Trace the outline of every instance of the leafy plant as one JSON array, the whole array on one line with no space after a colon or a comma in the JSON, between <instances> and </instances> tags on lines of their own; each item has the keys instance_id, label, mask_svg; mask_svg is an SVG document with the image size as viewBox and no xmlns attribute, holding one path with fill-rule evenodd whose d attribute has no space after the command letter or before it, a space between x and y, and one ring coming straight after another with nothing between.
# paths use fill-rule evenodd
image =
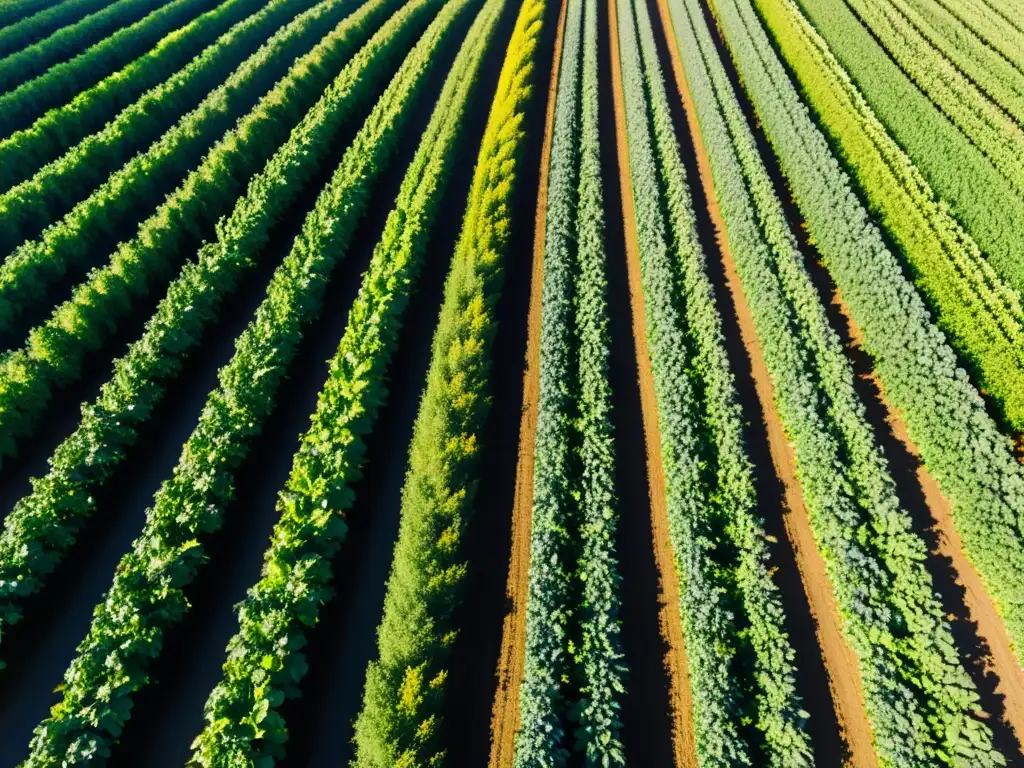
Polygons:
<instances>
[{"instance_id":1,"label":"leafy plant","mask_svg":"<svg viewBox=\"0 0 1024 768\"><path fill-rule=\"evenodd\" d=\"M448 39L469 0L445 4L391 81L320 195L292 248L273 277L255 317L236 342L235 356L219 371L219 385L210 394L196 428L185 443L179 463L157 493L142 532L117 567L112 586L94 612L92 624L66 674L61 701L52 708L50 717L37 727L25 768L103 761L130 715L132 695L148 682L147 663L160 653L164 634L190 607L185 591L204 562L204 537L221 526L225 507L232 494L234 474L274 406L277 391L304 331L319 310L324 287L334 266L347 249L357 223L368 204L370 190L386 166L441 45ZM390 42L409 38L442 0L412 0L379 29L366 48L396 55ZM329 88L305 125L334 123L351 84L343 73ZM261 208L289 182L285 163L258 177L251 188L248 205ZM246 248L252 245L247 218L239 217L225 223L217 248ZM289 161L308 150L308 140L291 145ZM365 78L358 81L361 87L371 87Z\"/></svg>"},{"instance_id":2,"label":"leafy plant","mask_svg":"<svg viewBox=\"0 0 1024 768\"><path fill-rule=\"evenodd\" d=\"M444 760L444 747L437 739L451 645L459 628L451 621L468 568L460 545L474 505L480 435L489 405L486 388L495 323L493 309L501 290L502 270L511 225L510 206L520 166L524 112L533 90L531 81L545 6L541 0L523 0L509 43L479 152L462 229L446 284L442 308L433 342L431 362L410 449L409 468L403 491L400 527L386 593L383 618L378 630L378 656L368 667L362 709L355 723L356 767L437 764Z\"/></svg>"}]
</instances>

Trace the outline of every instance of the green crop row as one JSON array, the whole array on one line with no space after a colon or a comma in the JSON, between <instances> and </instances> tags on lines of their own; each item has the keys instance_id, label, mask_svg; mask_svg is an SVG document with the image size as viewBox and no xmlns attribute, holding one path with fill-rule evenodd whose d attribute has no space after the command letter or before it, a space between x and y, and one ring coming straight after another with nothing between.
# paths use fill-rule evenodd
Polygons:
<instances>
[{"instance_id":1,"label":"green crop row","mask_svg":"<svg viewBox=\"0 0 1024 768\"><path fill-rule=\"evenodd\" d=\"M508 45L480 148L461 233L446 282L443 303L434 339L426 386L414 429L401 507L401 522L378 635L378 656L368 667L362 709L355 723L355 765L361 768L441 764L445 747L437 741L451 647L458 630L452 619L467 571L462 542L475 499L480 438L489 405L486 390L495 325L494 308L500 294L510 227L510 207L521 165L525 110L533 90L531 82L545 7L543 0L524 0Z\"/></svg>"},{"instance_id":2,"label":"green crop row","mask_svg":"<svg viewBox=\"0 0 1024 768\"><path fill-rule=\"evenodd\" d=\"M1024 24L1016 20L1012 7L1001 9L1001 3L987 3L982 0L937 0L938 4L961 21L968 28L972 30L995 50L1017 67L1020 71L1024 71Z\"/></svg>"},{"instance_id":3,"label":"green crop row","mask_svg":"<svg viewBox=\"0 0 1024 768\"><path fill-rule=\"evenodd\" d=\"M576 349L575 294L576 251L579 225L581 98L580 91L584 5L583 0L567 0L567 5L551 139L544 241L539 344L539 387L534 463L523 674L518 693L520 724L515 739L514 764L518 767L565 764L568 754L565 742L565 722L573 691L567 688L574 662L568 657L570 644L578 641L572 621L579 601L576 577L580 513L576 496L583 463L578 453L578 402L579 354Z\"/></svg>"},{"instance_id":4,"label":"green crop row","mask_svg":"<svg viewBox=\"0 0 1024 768\"><path fill-rule=\"evenodd\" d=\"M839 61L883 125L915 164L940 199L947 202L953 214L975 241L999 275L1018 293L1024 294L1024 243L1017 233L1024 231L1024 200L986 158L956 127L904 74L875 41L842 0L798 0L798 4Z\"/></svg>"},{"instance_id":5,"label":"green crop row","mask_svg":"<svg viewBox=\"0 0 1024 768\"><path fill-rule=\"evenodd\" d=\"M927 466L954 507L953 513L965 550L997 604L1011 636L1018 659L1024 658L1024 601L1019 590L1019 574L1024 571L1024 535L1020 529L1024 514L1024 469L1014 457L1010 441L1000 433L977 392L911 284L903 276L896 258L889 252L828 153L823 138L805 114L801 122L767 119L782 104L763 98L763 117L771 140L829 268L859 327L889 400L898 409ZM788 149L795 133L815 149L796 154ZM776 60L778 93L795 102L791 84L781 91L781 66Z\"/></svg>"},{"instance_id":6,"label":"green crop row","mask_svg":"<svg viewBox=\"0 0 1024 768\"><path fill-rule=\"evenodd\" d=\"M277 509L281 516L271 536L262 575L239 608L239 630L228 645L223 679L210 694L205 712L207 724L193 744L195 764L215 768L231 765L266 764L266 759L283 756L287 726L277 709L285 698L300 694L297 685L307 668L302 652L306 629L315 625L321 605L331 597L331 560L342 544L346 529L342 516L354 498L350 484L360 476L365 450L364 441L388 395L384 383L408 302L416 284L455 158L469 100L474 93L482 61L504 6L504 0L491 0L478 15L454 63L387 222L362 283L309 427L303 437L285 488L278 494Z\"/></svg>"},{"instance_id":7,"label":"green crop row","mask_svg":"<svg viewBox=\"0 0 1024 768\"><path fill-rule=\"evenodd\" d=\"M281 219L323 160L346 115L357 111L376 94L376 85L394 71L391 63L419 28L414 23L402 24L410 12L400 15L377 32L378 25L398 3L394 0L373 0L347 19L337 38L347 43L375 35L342 71L252 183L218 230L218 240L201 248L197 260L186 265L148 323L145 332L114 365L113 377L103 386L97 399L83 408L83 417L76 431L59 446L51 458L49 474L33 481L33 491L6 516L0 542L0 623L17 621L20 600L36 591L75 540L75 536L94 511L93 491L107 480L135 440L139 426L147 420L190 349L200 342L207 327L214 322L222 299L254 263L268 239L271 227Z\"/></svg>"},{"instance_id":8,"label":"green crop row","mask_svg":"<svg viewBox=\"0 0 1024 768\"><path fill-rule=\"evenodd\" d=\"M961 23L956 17L934 0L906 0L900 6L900 10L933 47L942 54L993 101L1008 112L1020 125L1024 125L1024 71L1020 70Z\"/></svg>"},{"instance_id":9,"label":"green crop row","mask_svg":"<svg viewBox=\"0 0 1024 768\"><path fill-rule=\"evenodd\" d=\"M737 260L775 391L775 403L797 455L797 467L816 540L825 560L848 642L858 655L866 707L880 759L885 765L1004 764L983 721L975 687L959 660L948 624L925 566L926 549L900 505L889 473L852 385L852 374L806 271L729 84L702 16L691 2L688 16L714 72L726 124L709 107L701 118L710 145L722 144L729 130L759 216L740 210L746 196L740 181L716 180ZM858 283L876 294L869 302L872 310L889 316L884 322L888 340L910 332L916 340L942 338L934 326L924 330L927 317L923 304L880 239L783 68L748 2L717 1L718 19L738 69L817 244L859 323L864 304L837 266L843 254L859 250ZM937 408L921 394L948 383L925 363L930 357L904 351L916 374L915 407ZM903 290L902 300L893 305L877 294L892 289ZM761 221L771 250L756 244L756 222ZM867 254L877 262L886 260L884 271L864 269ZM876 358L883 385L890 386L890 371ZM684 9L675 14L678 31L683 29ZM961 440L973 430L960 426ZM720 175L728 166L718 161ZM976 391L971 402L981 406Z\"/></svg>"},{"instance_id":10,"label":"green crop row","mask_svg":"<svg viewBox=\"0 0 1024 768\"><path fill-rule=\"evenodd\" d=\"M0 27L5 27L17 23L21 20L44 10L51 0L11 0L0 5Z\"/></svg>"},{"instance_id":11,"label":"green crop row","mask_svg":"<svg viewBox=\"0 0 1024 768\"><path fill-rule=\"evenodd\" d=\"M345 253L375 184L402 138L402 131L442 46L453 33L470 0L456 0L443 6L387 87L314 206L290 252L275 273L256 315L236 342L235 356L219 371L219 384L209 395L198 424L186 442L178 464L157 493L142 532L117 567L112 586L94 612L92 624L65 676L62 699L36 730L25 768L102 762L130 716L132 696L147 683L148 663L160 653L164 635L190 609L185 590L204 563L204 539L223 524L224 509L232 495L236 471L274 407L276 393L303 333L318 312L331 270ZM442 0L412 0L383 26L367 47L379 46L384 57L399 55L404 47L390 42L407 40L442 4ZM292 152L291 163L262 176L251 186L248 209L261 210L284 186L296 183L288 171L295 158ZM330 87L306 124L336 122L339 107L352 86L343 76ZM246 217L229 221L218 247L225 249L255 247ZM369 88L375 78L362 77L356 87ZM300 154L311 148L305 140L293 148Z\"/></svg>"},{"instance_id":12,"label":"green crop row","mask_svg":"<svg viewBox=\"0 0 1024 768\"><path fill-rule=\"evenodd\" d=\"M276 43L275 31L314 3L309 0L275 0L228 33L226 43L195 59L179 74L127 107L98 132L86 137L57 159L46 164L0 195L0 252L14 251L0 270L0 296L6 289L9 307L0 317L16 314L45 287L20 289L25 272L30 276L42 250L50 250L44 263L58 275L67 259L106 248L114 236L132 228L164 199L219 138L264 94L268 84L284 73L292 56L257 56L260 46ZM31 130L16 133L0 145L0 162L12 166L32 167L31 159L21 157L22 150L32 151L50 140L46 137L65 135L60 110L52 111ZM293 43L297 53L305 52L314 40L311 29ZM252 0L244 0L245 14L259 8ZM64 115L76 123L75 101ZM97 216L97 200L106 200Z\"/></svg>"},{"instance_id":13,"label":"green crop row","mask_svg":"<svg viewBox=\"0 0 1024 768\"><path fill-rule=\"evenodd\" d=\"M565 765L571 748L584 754L587 765L624 765L619 716L626 672L619 640L619 577L615 547L616 517L610 387L607 376L609 352L606 262L598 118L598 0L569 0L558 78L547 195L539 356L539 397L534 466L523 679L519 688L520 725L513 756L517 766ZM575 738L569 743L565 731L576 720Z\"/></svg>"},{"instance_id":14,"label":"green crop row","mask_svg":"<svg viewBox=\"0 0 1024 768\"><path fill-rule=\"evenodd\" d=\"M151 49L162 37L217 5L216 0L174 0L165 4L150 0L121 0L103 11L36 44L0 61L0 137L26 127L49 109L71 101L83 88L91 86ZM90 27L89 32L100 33L96 44L79 53L84 34L76 28L109 14L108 23ZM78 55L66 61L56 53L65 52L70 44ZM70 37L65 46L55 42L66 34ZM136 22L139 10L148 13Z\"/></svg>"},{"instance_id":15,"label":"green crop row","mask_svg":"<svg viewBox=\"0 0 1024 768\"><path fill-rule=\"evenodd\" d=\"M37 244L26 245L0 267L0 299L0 328L9 328L21 306L16 300L45 295L44 287L63 273L67 260L78 261L90 258L90 227L104 227L116 217L114 208L127 212L141 202L144 190L157 184L158 166L181 175L177 163L188 159L175 151L188 142L209 112L220 126L230 125L238 112L262 94L256 106L239 120L141 227L133 240L119 245L109 261L75 289L70 299L54 309L50 319L30 332L25 347L0 358L0 457L14 453L19 438L30 433L56 387L75 381L90 350L101 346L122 318L130 314L134 299L159 288L186 254L214 232L217 219L229 213L253 174L259 171L319 97L340 67L375 31L367 16L378 19L399 0L373 3L346 19L354 4L345 0L324 0L275 34L207 101L160 141L153 151L135 159ZM264 77L290 65L286 74L268 93L263 90ZM250 95L237 105L227 95ZM224 111L225 102L235 108ZM308 51L295 60L290 57Z\"/></svg>"},{"instance_id":16,"label":"green crop row","mask_svg":"<svg viewBox=\"0 0 1024 768\"><path fill-rule=\"evenodd\" d=\"M609 318L599 126L599 0L585 0L583 35L582 114L577 225L576 325L578 408L582 477L578 479L580 542L576 579L583 582L579 610L580 640L575 661L580 671L580 700L577 706L579 725L574 738L577 750L585 752L586 765L610 766L626 764L620 737L619 709L627 674L619 637L620 579L615 548L617 513L615 504L613 431L611 421L612 395L608 374L610 357Z\"/></svg>"},{"instance_id":17,"label":"green crop row","mask_svg":"<svg viewBox=\"0 0 1024 768\"><path fill-rule=\"evenodd\" d=\"M1024 130L999 107L991 101L916 30L901 10L883 0L845 0L855 13L873 33L900 67L931 101L977 146L1008 181L1018 195L1024 195Z\"/></svg>"},{"instance_id":18,"label":"green crop row","mask_svg":"<svg viewBox=\"0 0 1024 768\"><path fill-rule=\"evenodd\" d=\"M758 520L751 465L742 438L742 421L719 316L696 229L695 216L672 120L649 14L645 2L619 2L619 22L633 199L636 215L645 322L657 404L661 454L664 467L669 534L680 585L680 609L687 649L697 751L702 765L765 764L775 766L810 765L810 744L804 725L806 719L794 687L794 653L784 629L781 601L768 573L769 561L762 521ZM762 733L753 738L748 722ZM756 747L763 738L763 754Z\"/></svg>"},{"instance_id":19,"label":"green crop row","mask_svg":"<svg viewBox=\"0 0 1024 768\"><path fill-rule=\"evenodd\" d=\"M86 89L65 105L49 111L28 127L0 141L0 191L6 191L32 177L44 166L59 159L67 150L95 132L116 136L128 152L91 159L103 174L92 177L101 180L137 152L145 148L223 79L224 72L231 70L270 36L264 29L260 38L246 31L258 29L256 21L247 18L265 4L264 0L228 0L165 37L151 51L91 88ZM170 103L156 102L148 106L156 112L150 120L125 123L123 115L134 112L131 102L149 90L151 94L160 88L167 89L160 94ZM7 234L8 220L18 216L4 205L3 212L4 229L0 234L0 251L6 252L32 233L18 238ZM86 196L72 191L63 196L75 203ZM107 125L109 121L120 125L119 130ZM250 35L257 41L243 44ZM71 151L81 153L81 145Z\"/></svg>"},{"instance_id":20,"label":"green crop row","mask_svg":"<svg viewBox=\"0 0 1024 768\"><path fill-rule=\"evenodd\" d=\"M808 96L808 100L843 153L870 204L902 250L919 289L936 311L938 324L961 354L972 363L978 382L996 401L1006 421L1018 432L1024 431L1024 313L1020 296L1001 281L974 243L879 121L825 43L791 2L778 0L757 0L757 5Z\"/></svg>"},{"instance_id":21,"label":"green crop row","mask_svg":"<svg viewBox=\"0 0 1024 768\"><path fill-rule=\"evenodd\" d=\"M109 4L110 0L65 0L0 29L0 58L10 55L42 39L63 27L75 23L84 17L97 11Z\"/></svg>"}]
</instances>

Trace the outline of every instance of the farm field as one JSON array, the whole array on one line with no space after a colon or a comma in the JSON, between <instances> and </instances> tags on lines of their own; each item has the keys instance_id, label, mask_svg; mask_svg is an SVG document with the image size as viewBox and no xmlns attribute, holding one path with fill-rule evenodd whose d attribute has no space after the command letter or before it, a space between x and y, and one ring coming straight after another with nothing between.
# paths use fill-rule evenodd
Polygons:
<instances>
[{"instance_id":1,"label":"farm field","mask_svg":"<svg viewBox=\"0 0 1024 768\"><path fill-rule=\"evenodd\" d=\"M985 0L0 0L0 768L86 765L148 768L662 766L678 768L1024 766L1024 111L1024 2Z\"/></svg>"}]
</instances>

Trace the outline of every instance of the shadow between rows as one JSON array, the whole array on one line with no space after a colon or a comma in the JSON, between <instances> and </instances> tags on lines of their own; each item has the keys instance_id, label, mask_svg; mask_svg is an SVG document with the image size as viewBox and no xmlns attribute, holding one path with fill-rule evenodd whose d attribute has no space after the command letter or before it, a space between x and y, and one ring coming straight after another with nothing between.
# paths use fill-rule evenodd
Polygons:
<instances>
[{"instance_id":1,"label":"shadow between rows","mask_svg":"<svg viewBox=\"0 0 1024 768\"><path fill-rule=\"evenodd\" d=\"M686 108L681 98L669 98L670 109L692 195L700 244L707 257L708 276L713 286L716 305L722 324L727 353L744 421L744 443L754 468L754 481L759 511L772 544L769 550L774 570L773 579L780 591L785 617L785 629L796 654L796 688L805 709L813 714L805 725L811 738L816 758L821 764L841 765L848 755L848 748L842 737L817 636L817 624L805 592L792 543L787 535L784 519L788 509L785 484L775 467L769 446L768 419L778 417L766 413L766 408L773 410L775 405L762 403L757 393L751 359L744 342L726 278L719 237L724 241L727 233L719 231L710 214L710 201L699 172L696 142L690 131ZM675 33L664 28L656 0L647 0L663 72L670 83L675 80L666 35ZM728 69L731 62L720 45L717 52ZM716 29L705 7L705 17L711 29ZM734 297L735 302L746 301L742 294Z\"/></svg>"},{"instance_id":2,"label":"shadow between rows","mask_svg":"<svg viewBox=\"0 0 1024 768\"><path fill-rule=\"evenodd\" d=\"M949 619L958 653L980 694L982 708L991 715L986 722L994 733L995 747L1015 764L1024 761L1024 753L1005 716L1003 697L995 691L999 679L987 669L988 645L978 632L978 625L970 620L963 587L956 582L957 574L951 559L937 553L937 537L934 520L917 473L923 464L895 434L890 419L894 416L880 389L871 357L855 340L850 319L843 310L838 289L825 264L822 255L812 243L808 226L791 191L749 97L740 85L741 81L722 34L706 4L703 9L715 43L774 189L830 325L839 338L854 375L854 388L865 409L867 421L888 464L902 506L910 515L913 530L925 543L929 553L925 566L941 599L943 610ZM838 150L811 110L810 114L836 157L844 164L862 204L867 209L862 192ZM799 90L799 83L770 33L765 33L790 79ZM876 220L876 225L888 248L900 258L902 268L907 269L901 252Z\"/></svg>"},{"instance_id":3,"label":"shadow between rows","mask_svg":"<svg viewBox=\"0 0 1024 768\"><path fill-rule=\"evenodd\" d=\"M271 229L269 241L257 262L222 303L218 321L206 330L203 341L186 356L181 372L166 384L165 395L138 431L138 439L107 482L96 491L96 511L40 593L27 600L23 621L4 631L4 659L17 660L0 673L0 764L13 764L23 756L33 728L60 697L54 689L90 625L93 609L110 585L115 566L143 527L145 513L162 481L172 474L182 447L196 425L208 394L217 384L217 371L233 357L235 339L245 328L263 297L270 277L291 246L319 192L333 173L334 163L323 163L280 221ZM78 425L78 403L72 398L60 408L59 418L47 423L42 433L54 443L18 461L23 478L45 473L47 452ZM339 159L373 105L369 103L346 118L325 156ZM186 654L198 653L201 647L178 627L167 635L164 657L151 667L156 679L162 676L166 659L182 652L174 646L187 646ZM130 745L137 727L144 732L151 691L162 687L151 685L136 696L137 708L122 740ZM201 724L201 700L192 721L176 711L165 726L177 732L186 746ZM237 518L237 498L225 514L226 527L209 539L207 552L216 563ZM201 612L204 598L218 596L221 590L209 590L209 568L202 570L189 592ZM260 455L261 446L277 443L291 456L296 430L285 440L275 440L273 421L254 446L252 456ZM264 513L262 526L240 540L259 545L253 557L261 555L272 524ZM109 375L109 361L105 358L87 373L87 383L94 393ZM152 758L154 766L179 756L171 749ZM248 461L237 473L243 488L246 475L254 472ZM244 596L244 585L234 594L227 590L231 604ZM219 675L206 680L203 701ZM124 752L115 747L112 763L116 765ZM245 576L251 583L258 574L258 566ZM336 274L352 263L351 259L339 263ZM226 637L216 650L222 658ZM123 328L116 335L125 344Z\"/></svg>"},{"instance_id":4,"label":"shadow between rows","mask_svg":"<svg viewBox=\"0 0 1024 768\"><path fill-rule=\"evenodd\" d=\"M621 174L630 172L618 164L611 61L609 3L598 1L599 15L599 132L602 138L601 157L607 263L610 355L608 375L612 390L617 512L617 554L619 558L622 650L628 671L621 713L623 742L628 764L672 766L674 760L673 721L670 673L666 661L670 648L660 628L662 601L661 575L655 554L646 435L644 429L636 342L632 317L626 237L621 200Z\"/></svg>"}]
</instances>

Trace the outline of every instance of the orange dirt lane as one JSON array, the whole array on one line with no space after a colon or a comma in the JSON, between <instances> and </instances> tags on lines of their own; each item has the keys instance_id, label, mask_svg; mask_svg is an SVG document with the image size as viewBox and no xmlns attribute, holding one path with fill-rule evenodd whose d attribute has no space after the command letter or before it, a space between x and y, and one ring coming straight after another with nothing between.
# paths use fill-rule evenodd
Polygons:
<instances>
[{"instance_id":1,"label":"orange dirt lane","mask_svg":"<svg viewBox=\"0 0 1024 768\"><path fill-rule=\"evenodd\" d=\"M954 621L967 623L971 630L971 648L959 648L962 654L977 657L982 676L993 682L994 696L1001 699L1002 712L998 716L1012 731L1016 739L1016 754L1006 754L1013 765L1024 756L1021 746L1024 742L1024 671L1013 653L1009 635L996 607L988 593L979 574L964 552L961 539L955 525L952 505L924 464L900 414L888 401L881 381L873 369L865 377L878 393L878 400L885 413L885 420L893 435L916 462L913 468L930 518L925 523L934 535L931 556L947 562L957 586L963 591L962 596L955 596L962 614L953 616ZM837 290L832 300L848 325L848 348L862 350L862 333Z\"/></svg>"},{"instance_id":2,"label":"orange dirt lane","mask_svg":"<svg viewBox=\"0 0 1024 768\"><path fill-rule=\"evenodd\" d=\"M621 198L623 213L631 307L648 467L654 553L659 572L660 597L659 624L667 649L664 662L669 677L673 719L673 746L677 768L695 768L698 764L693 730L692 699L679 605L679 584L669 539L664 469L662 462L654 385L648 348L635 217L629 166L622 74L619 54L616 0L608 0L610 50Z\"/></svg>"},{"instance_id":3,"label":"orange dirt lane","mask_svg":"<svg viewBox=\"0 0 1024 768\"><path fill-rule=\"evenodd\" d=\"M539 398L539 355L547 194L555 105L568 1L562 0L554 44L553 61L549 86L539 175L528 322L528 334L524 376L523 399L512 524L512 542L506 594L511 606L504 619L495 699L492 709L491 731L492 737L489 768L509 768L513 765L515 737L519 724L518 692L523 673L532 510L534 450Z\"/></svg>"},{"instance_id":4,"label":"orange dirt lane","mask_svg":"<svg viewBox=\"0 0 1024 768\"><path fill-rule=\"evenodd\" d=\"M771 454L776 473L786 489L787 510L784 516L784 524L796 558L805 592L816 623L817 634L828 676L836 713L848 751L846 764L857 768L877 766L871 731L863 701L857 656L843 638L841 621L823 560L817 549L796 471L795 453L786 436L774 405L772 385L757 338L752 315L743 295L742 287L726 235L724 220L717 203L710 166L674 34L666 34L676 86L683 101L697 158L700 178L706 194L729 289L745 348L750 359L756 390L764 412ZM665 0L657 0L658 8L664 30L672 30L670 14Z\"/></svg>"}]
</instances>

